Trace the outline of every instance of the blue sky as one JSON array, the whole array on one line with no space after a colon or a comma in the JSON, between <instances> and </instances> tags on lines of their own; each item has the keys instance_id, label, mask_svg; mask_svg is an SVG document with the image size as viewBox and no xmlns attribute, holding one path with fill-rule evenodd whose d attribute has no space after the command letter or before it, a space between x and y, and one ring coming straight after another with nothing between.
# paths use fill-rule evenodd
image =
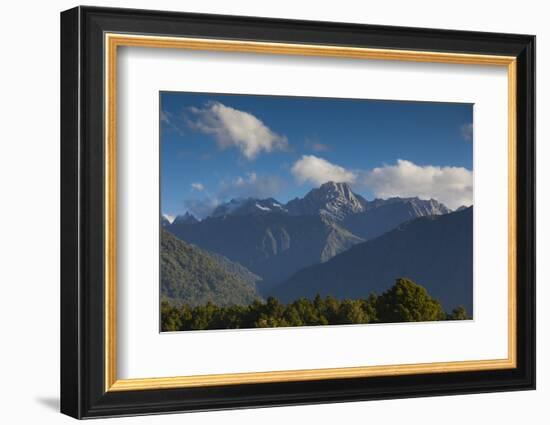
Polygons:
<instances>
[{"instance_id":1,"label":"blue sky","mask_svg":"<svg viewBox=\"0 0 550 425\"><path fill-rule=\"evenodd\" d=\"M176 92L162 92L160 96L161 156L161 211L171 216L189 211L198 216L204 216L216 205L232 198L253 197L274 197L282 203L303 194L327 180L347 181L353 190L367 198L397 196L418 196L425 199L435 198L453 208L472 203L472 137L473 109L471 104L412 102L244 95L230 95Z\"/></svg>"}]
</instances>

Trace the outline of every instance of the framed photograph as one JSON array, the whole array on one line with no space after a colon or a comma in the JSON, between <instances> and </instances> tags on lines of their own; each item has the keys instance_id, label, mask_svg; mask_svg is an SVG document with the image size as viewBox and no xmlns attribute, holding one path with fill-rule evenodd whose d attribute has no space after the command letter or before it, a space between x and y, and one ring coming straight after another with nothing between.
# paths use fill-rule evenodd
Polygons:
<instances>
[{"instance_id":1,"label":"framed photograph","mask_svg":"<svg viewBox=\"0 0 550 425\"><path fill-rule=\"evenodd\" d=\"M61 13L61 190L62 194L61 365L61 412L79 418L535 389L535 74L535 36L104 8L78 7Z\"/></svg>"}]
</instances>

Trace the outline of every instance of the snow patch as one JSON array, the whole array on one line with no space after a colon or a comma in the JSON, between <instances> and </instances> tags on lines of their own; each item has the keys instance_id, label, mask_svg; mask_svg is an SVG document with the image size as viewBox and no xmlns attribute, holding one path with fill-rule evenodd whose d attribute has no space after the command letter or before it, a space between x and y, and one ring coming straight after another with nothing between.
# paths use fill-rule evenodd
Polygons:
<instances>
[{"instance_id":1,"label":"snow patch","mask_svg":"<svg viewBox=\"0 0 550 425\"><path fill-rule=\"evenodd\" d=\"M263 211L271 211L271 209L267 207L261 206L260 204L256 203L255 206L259 209Z\"/></svg>"}]
</instances>

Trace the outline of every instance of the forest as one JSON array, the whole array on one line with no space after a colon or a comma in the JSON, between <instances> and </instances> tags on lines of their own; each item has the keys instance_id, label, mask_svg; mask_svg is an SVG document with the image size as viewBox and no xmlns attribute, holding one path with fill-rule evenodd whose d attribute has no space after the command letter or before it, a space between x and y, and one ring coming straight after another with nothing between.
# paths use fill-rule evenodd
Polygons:
<instances>
[{"instance_id":1,"label":"forest","mask_svg":"<svg viewBox=\"0 0 550 425\"><path fill-rule=\"evenodd\" d=\"M380 295L372 294L363 299L346 299L340 300L330 295L323 297L318 294L313 299L301 298L287 304L282 303L277 299L270 296L266 301L256 300L247 305L218 306L211 302L196 306L181 304L177 305L165 300L161 302L161 331L177 331L252 328L283 327L356 324L435 321L446 320L466 320L471 319L464 307L458 306L450 312L445 312L440 302L432 297L424 287L407 278L398 278L393 286Z\"/></svg>"}]
</instances>

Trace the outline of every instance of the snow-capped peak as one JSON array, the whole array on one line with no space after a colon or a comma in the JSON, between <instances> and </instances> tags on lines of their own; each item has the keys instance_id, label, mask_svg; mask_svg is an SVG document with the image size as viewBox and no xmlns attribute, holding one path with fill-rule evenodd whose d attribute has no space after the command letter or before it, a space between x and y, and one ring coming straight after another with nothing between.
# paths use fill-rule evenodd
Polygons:
<instances>
[{"instance_id":1,"label":"snow-capped peak","mask_svg":"<svg viewBox=\"0 0 550 425\"><path fill-rule=\"evenodd\" d=\"M267 213L282 213L287 212L279 202L272 198L262 199L247 198L245 199L233 199L217 207L210 216L213 217L221 217L231 215L264 214Z\"/></svg>"},{"instance_id":2,"label":"snow-capped peak","mask_svg":"<svg viewBox=\"0 0 550 425\"><path fill-rule=\"evenodd\" d=\"M289 202L286 206L291 213L297 215L303 215L320 214L339 221L344 219L347 215L359 213L365 211L367 202L364 198L355 194L347 183L337 183L332 181L323 184L318 188L312 190L302 199L297 198Z\"/></svg>"},{"instance_id":3,"label":"snow-capped peak","mask_svg":"<svg viewBox=\"0 0 550 425\"><path fill-rule=\"evenodd\" d=\"M174 222L175 218L173 215L166 214L162 214L161 216L163 223L166 222L169 224L172 224Z\"/></svg>"}]
</instances>

